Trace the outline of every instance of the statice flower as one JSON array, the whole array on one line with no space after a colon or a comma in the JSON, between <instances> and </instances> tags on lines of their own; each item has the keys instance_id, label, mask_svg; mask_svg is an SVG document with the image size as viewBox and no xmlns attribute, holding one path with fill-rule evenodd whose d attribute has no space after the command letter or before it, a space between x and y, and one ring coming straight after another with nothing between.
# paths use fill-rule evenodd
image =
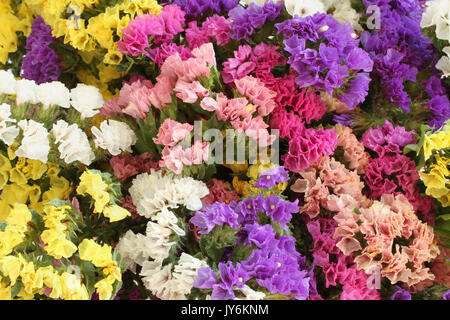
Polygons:
<instances>
[{"instance_id":1,"label":"statice flower","mask_svg":"<svg viewBox=\"0 0 450 320\"><path fill-rule=\"evenodd\" d=\"M352 121L352 116L349 114L337 114L333 116L333 121L338 124L340 124L344 126L352 126L354 123L353 119Z\"/></svg>"},{"instance_id":2,"label":"statice flower","mask_svg":"<svg viewBox=\"0 0 450 320\"><path fill-rule=\"evenodd\" d=\"M221 282L212 286L213 290L211 297L214 300L223 300L234 299L235 295L233 290L236 286L236 288L242 288L246 282L250 279L249 275L239 262L234 268L230 262L227 264L223 263L219 263L218 268L219 269Z\"/></svg>"},{"instance_id":3,"label":"statice flower","mask_svg":"<svg viewBox=\"0 0 450 320\"><path fill-rule=\"evenodd\" d=\"M59 66L59 59L58 54L49 46L56 40L52 35L52 30L50 26L46 25L42 17L38 16L33 22L32 27L32 31L27 39L26 48L28 50L23 60L22 66L23 74L22 78L36 81L37 84L58 80L61 73L61 70Z\"/></svg>"},{"instance_id":4,"label":"statice flower","mask_svg":"<svg viewBox=\"0 0 450 320\"><path fill-rule=\"evenodd\" d=\"M430 64L432 59L431 42L428 38L423 35L420 25L423 8L417 0L405 1L364 0L363 2L367 8L372 5L376 5L380 10L380 26L371 32L365 30L361 35L361 42L366 51L369 53L374 62L374 74L379 76L384 86L384 90L388 98L399 106L408 113L411 100L404 88L403 83L405 80L416 81L416 76L418 69L422 69Z\"/></svg>"},{"instance_id":5,"label":"statice flower","mask_svg":"<svg viewBox=\"0 0 450 320\"><path fill-rule=\"evenodd\" d=\"M285 170L283 166L278 166L260 174L260 178L254 185L255 187L269 189L273 187L278 183L283 183L289 180L290 178L288 173L289 172Z\"/></svg>"},{"instance_id":6,"label":"statice flower","mask_svg":"<svg viewBox=\"0 0 450 320\"><path fill-rule=\"evenodd\" d=\"M441 128L449 117L450 113L450 102L447 94L444 88L441 83L441 81L437 76L432 76L428 81L426 86L426 90L431 99L428 104L428 107L432 113L430 121L428 125L437 129Z\"/></svg>"},{"instance_id":7,"label":"statice flower","mask_svg":"<svg viewBox=\"0 0 450 320\"><path fill-rule=\"evenodd\" d=\"M443 300L450 300L450 290L448 290L443 294L442 299Z\"/></svg>"},{"instance_id":8,"label":"statice flower","mask_svg":"<svg viewBox=\"0 0 450 320\"><path fill-rule=\"evenodd\" d=\"M288 62L298 74L296 81L300 87L313 87L326 91L330 97L336 94L351 110L358 104L364 101L367 94L370 80L368 73L372 71L373 63L367 52L359 48L359 40L349 24L342 25L330 15L316 13L315 15L302 18L297 16L276 25L279 34L283 34L285 38L285 50L291 54Z\"/></svg>"},{"instance_id":9,"label":"statice flower","mask_svg":"<svg viewBox=\"0 0 450 320\"><path fill-rule=\"evenodd\" d=\"M396 285L395 287L396 291L391 297L391 300L411 300L411 294L406 290Z\"/></svg>"},{"instance_id":10,"label":"statice flower","mask_svg":"<svg viewBox=\"0 0 450 320\"><path fill-rule=\"evenodd\" d=\"M267 23L276 20L280 16L282 8L284 6L282 2L275 3L271 1L266 3L262 6L259 6L254 3L250 4L247 9L245 9L239 5L229 12L229 16L233 21L231 38L238 40L243 40L252 36L255 29L260 29Z\"/></svg>"},{"instance_id":11,"label":"statice flower","mask_svg":"<svg viewBox=\"0 0 450 320\"><path fill-rule=\"evenodd\" d=\"M404 127L400 126L393 126L390 122L386 120L384 125L374 128L370 128L366 131L364 133L361 140L366 148L368 148L376 152L381 156L394 153L397 154L402 154L402 148L409 144L417 142L413 131L407 131Z\"/></svg>"},{"instance_id":12,"label":"statice flower","mask_svg":"<svg viewBox=\"0 0 450 320\"><path fill-rule=\"evenodd\" d=\"M215 204L209 205L204 206L201 211L197 211L195 215L189 220L193 225L199 228L204 229L198 233L200 234L207 234L211 232L216 226L222 226L226 224L236 229L239 228L238 218L238 214L226 203L216 202Z\"/></svg>"},{"instance_id":13,"label":"statice flower","mask_svg":"<svg viewBox=\"0 0 450 320\"><path fill-rule=\"evenodd\" d=\"M199 28L197 21L190 21L186 30L186 38L190 47L195 48L201 46L202 44L216 40L218 45L225 45L229 43L230 39L231 24L231 20L216 14L211 17L208 17L204 23Z\"/></svg>"},{"instance_id":14,"label":"statice flower","mask_svg":"<svg viewBox=\"0 0 450 320\"><path fill-rule=\"evenodd\" d=\"M238 0L175 0L174 3L181 7L185 11L187 16L191 18L196 18L201 15L205 13L210 11L214 11L218 13L225 12L229 11L238 5Z\"/></svg>"}]
</instances>

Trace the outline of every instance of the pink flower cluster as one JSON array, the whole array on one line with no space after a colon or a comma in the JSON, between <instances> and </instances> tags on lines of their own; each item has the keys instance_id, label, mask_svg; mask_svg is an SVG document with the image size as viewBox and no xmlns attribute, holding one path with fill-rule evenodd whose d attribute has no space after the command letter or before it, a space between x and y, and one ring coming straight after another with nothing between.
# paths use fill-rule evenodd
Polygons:
<instances>
[{"instance_id":1,"label":"pink flower cluster","mask_svg":"<svg viewBox=\"0 0 450 320\"><path fill-rule=\"evenodd\" d=\"M209 95L209 91L196 80L202 77L208 77L210 73L210 66L216 66L214 49L211 43L207 43L198 48L192 50L192 57L183 61L179 53L176 53L167 58L162 65L160 74L156 79L154 86L150 80L137 79L130 83L124 85L121 90L119 98L114 98L106 102L101 111L101 115L106 116L118 115L122 113L127 114L135 118L145 119L149 111L150 106L159 109L163 109L172 102L172 96L175 92L180 99L187 103L193 103L199 98Z\"/></svg>"},{"instance_id":2,"label":"pink flower cluster","mask_svg":"<svg viewBox=\"0 0 450 320\"><path fill-rule=\"evenodd\" d=\"M118 42L118 50L124 54L135 56L142 54L150 57L150 48L149 37L152 36L154 45L158 46L165 43L166 44L172 41L175 35L183 31L183 25L185 22L185 13L179 6L173 5L168 5L163 7L162 11L158 16L151 14L138 15L134 20L132 20L126 28L122 29L123 36L123 40Z\"/></svg>"},{"instance_id":3,"label":"pink flower cluster","mask_svg":"<svg viewBox=\"0 0 450 320\"><path fill-rule=\"evenodd\" d=\"M362 269L368 273L380 270L382 276L388 278L392 284L403 282L410 286L434 277L425 263L432 261L439 253L432 228L418 219L412 206L403 195L395 196L391 194L384 194L379 201L375 201L369 206L358 206L358 202L344 197L335 202L334 211L339 213L333 217L338 223L334 237L342 239L336 244L346 256L354 252L362 251L355 259L358 269Z\"/></svg>"},{"instance_id":4,"label":"pink flower cluster","mask_svg":"<svg viewBox=\"0 0 450 320\"><path fill-rule=\"evenodd\" d=\"M369 154L365 150L364 145L360 142L352 132L351 128L344 126L340 124L335 125L335 130L338 135L338 147L342 147L344 151L343 158L348 163L349 169L356 170L358 174L364 174L366 170L369 163L370 158Z\"/></svg>"},{"instance_id":5,"label":"pink flower cluster","mask_svg":"<svg viewBox=\"0 0 450 320\"><path fill-rule=\"evenodd\" d=\"M109 162L114 171L114 174L119 180L124 181L129 178L141 173L147 173L151 171L151 169L158 169L158 165L157 162L153 161L153 155L149 153L143 153L136 156L127 153L112 157Z\"/></svg>"},{"instance_id":6,"label":"pink flower cluster","mask_svg":"<svg viewBox=\"0 0 450 320\"><path fill-rule=\"evenodd\" d=\"M211 97L205 97L200 104L203 109L207 111L214 112L219 120L230 122L234 129L245 134L258 142L260 146L264 146L271 145L276 137L274 135L270 135L267 129L269 125L265 123L262 117L267 115L272 111L275 106L273 101L274 93L268 89L257 79L250 76L248 76L236 81L236 85L238 93L246 97L228 99L224 93L217 93L215 100ZM258 114L255 118L253 116L256 111Z\"/></svg>"},{"instance_id":7,"label":"pink flower cluster","mask_svg":"<svg viewBox=\"0 0 450 320\"><path fill-rule=\"evenodd\" d=\"M216 202L222 202L229 203L233 201L239 201L239 196L237 192L227 183L225 183L220 180L214 178L206 183L206 184L210 192L206 197L202 198L202 201L204 205L212 204Z\"/></svg>"},{"instance_id":8,"label":"pink flower cluster","mask_svg":"<svg viewBox=\"0 0 450 320\"><path fill-rule=\"evenodd\" d=\"M159 161L159 167L166 167L171 170L176 174L180 174L185 166L199 165L209 160L210 150L210 146L209 142L204 142L196 141L190 148L184 149L180 144L172 148L167 146L163 149L162 154L162 160Z\"/></svg>"},{"instance_id":9,"label":"pink flower cluster","mask_svg":"<svg viewBox=\"0 0 450 320\"><path fill-rule=\"evenodd\" d=\"M204 143L197 141L190 147L184 149L180 142L192 132L193 126L187 123L183 124L168 118L162 124L159 129L157 138L153 138L153 140L156 144L163 145L162 158L159 163L159 166L168 168L177 174L181 173L183 168L185 165L189 166L195 164L197 165L209 159L209 143Z\"/></svg>"},{"instance_id":10,"label":"pink flower cluster","mask_svg":"<svg viewBox=\"0 0 450 320\"><path fill-rule=\"evenodd\" d=\"M313 119L317 120L321 118L326 111L325 104L314 91L303 89L299 91L295 79L295 75L291 73L283 76L282 78L276 76L271 72L275 67L286 65L287 61L286 57L279 52L277 46L269 45L262 43L257 45L254 49L247 45L241 45L234 53L234 58L230 58L223 64L224 68L222 75L224 82L230 84L249 75L253 75L261 81L269 89L276 93L274 100L276 105L275 112L286 112L286 106L291 107L295 114L308 123Z\"/></svg>"},{"instance_id":11,"label":"pink flower cluster","mask_svg":"<svg viewBox=\"0 0 450 320\"><path fill-rule=\"evenodd\" d=\"M434 226L434 206L431 197L420 195L420 191L416 183L419 178L416 168L415 162L408 157L400 154L394 155L386 155L373 159L369 164L364 179L368 188L367 196L378 199L384 194L404 194L409 201L414 207L417 213L423 216L425 220Z\"/></svg>"},{"instance_id":12,"label":"pink flower cluster","mask_svg":"<svg viewBox=\"0 0 450 320\"><path fill-rule=\"evenodd\" d=\"M306 213L311 220L320 214L322 208L330 211L330 200L334 200L333 196L348 195L357 201L362 201L363 197L361 191L364 185L360 180L360 178L356 171L350 171L341 163L330 157L322 157L309 168L299 173L301 177L291 186L291 190L298 193L304 193L304 204L300 212Z\"/></svg>"},{"instance_id":13,"label":"pink flower cluster","mask_svg":"<svg viewBox=\"0 0 450 320\"><path fill-rule=\"evenodd\" d=\"M336 132L332 129L323 129L305 128L304 124L299 120L297 116L292 113L280 112L273 116L270 123L272 128L280 129L280 137L289 139L289 150L288 154L281 156L286 168L294 172L298 172L307 169L313 163L319 160L320 156L328 156L332 154L336 148L338 143L338 138Z\"/></svg>"},{"instance_id":14,"label":"pink flower cluster","mask_svg":"<svg viewBox=\"0 0 450 320\"><path fill-rule=\"evenodd\" d=\"M405 127L398 126L394 127L391 123L386 120L384 125L375 128L371 128L366 131L365 132L362 137L362 141L365 146L370 149L377 152L379 156L383 156L387 153L388 154L393 153L402 154L402 148L407 145L416 142L416 139L412 132L406 131Z\"/></svg>"},{"instance_id":15,"label":"pink flower cluster","mask_svg":"<svg viewBox=\"0 0 450 320\"><path fill-rule=\"evenodd\" d=\"M216 14L210 17L208 17L202 24L199 28L197 21L190 21L186 30L186 38L190 47L195 48L200 46L205 43L213 41L215 39L218 45L222 46L228 44L230 40L231 20Z\"/></svg>"}]
</instances>

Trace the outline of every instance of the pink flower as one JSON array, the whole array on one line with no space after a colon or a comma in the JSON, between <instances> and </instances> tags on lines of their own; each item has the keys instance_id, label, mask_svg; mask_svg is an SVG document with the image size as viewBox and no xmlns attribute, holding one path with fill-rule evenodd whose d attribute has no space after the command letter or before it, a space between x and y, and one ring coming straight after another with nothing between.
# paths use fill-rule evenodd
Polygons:
<instances>
[{"instance_id":1,"label":"pink flower","mask_svg":"<svg viewBox=\"0 0 450 320\"><path fill-rule=\"evenodd\" d=\"M122 106L122 112L131 116L136 119L137 118L145 119L149 110L150 103L148 99L150 91L153 86L150 81L136 81L131 84L125 84L122 88L120 92L120 96L118 100L118 104Z\"/></svg>"},{"instance_id":2,"label":"pink flower","mask_svg":"<svg viewBox=\"0 0 450 320\"><path fill-rule=\"evenodd\" d=\"M191 51L186 47L182 45L179 46L173 43L166 44L164 43L154 49L149 51L149 56L160 68L167 58L177 53L178 53L183 61L188 59L192 57Z\"/></svg>"},{"instance_id":3,"label":"pink flower","mask_svg":"<svg viewBox=\"0 0 450 320\"><path fill-rule=\"evenodd\" d=\"M190 47L195 48L201 46L201 45L210 41L209 35L207 33L207 29L206 31L204 27L200 28L199 29L197 21L192 21L188 23L188 27L186 30L186 38Z\"/></svg>"},{"instance_id":4,"label":"pink flower","mask_svg":"<svg viewBox=\"0 0 450 320\"><path fill-rule=\"evenodd\" d=\"M223 182L214 178L206 183L210 191L208 195L202 199L203 204L212 204L216 202L222 202L229 203L232 201L239 201L239 196L236 191L232 189L230 185Z\"/></svg>"},{"instance_id":5,"label":"pink flower","mask_svg":"<svg viewBox=\"0 0 450 320\"><path fill-rule=\"evenodd\" d=\"M258 112L261 116L265 116L271 113L275 107L275 103L273 99L276 97L276 93L273 91L265 87L263 83L259 79L249 76L244 77L244 78L234 81L235 84L239 93L247 97L254 104L258 107Z\"/></svg>"},{"instance_id":6,"label":"pink flower","mask_svg":"<svg viewBox=\"0 0 450 320\"><path fill-rule=\"evenodd\" d=\"M163 146L173 147L181 141L193 130L193 126L187 123L182 124L169 118L167 118L160 127L159 129L157 138L153 138L153 140L156 144L165 145Z\"/></svg>"},{"instance_id":7,"label":"pink flower","mask_svg":"<svg viewBox=\"0 0 450 320\"><path fill-rule=\"evenodd\" d=\"M240 45L237 51L234 51L234 58L229 58L224 64L224 69L222 75L224 82L228 84L240 79L248 75L256 68L256 64L249 60L252 52L252 48L247 45Z\"/></svg>"},{"instance_id":8,"label":"pink flower","mask_svg":"<svg viewBox=\"0 0 450 320\"><path fill-rule=\"evenodd\" d=\"M204 142L196 141L193 146L184 150L180 144L172 148L168 146L165 147L162 152L162 160L160 160L159 165L161 167L166 167L171 170L176 174L180 174L182 171L184 166L198 165L205 161L208 161L210 152L209 145L211 144Z\"/></svg>"},{"instance_id":9,"label":"pink flower","mask_svg":"<svg viewBox=\"0 0 450 320\"><path fill-rule=\"evenodd\" d=\"M218 45L222 46L227 44L230 40L231 23L231 19L226 19L225 17L215 14L212 16L207 18L205 22L203 23L202 27L206 32L210 39L216 39Z\"/></svg>"},{"instance_id":10,"label":"pink flower","mask_svg":"<svg viewBox=\"0 0 450 320\"><path fill-rule=\"evenodd\" d=\"M195 81L191 83L186 82L180 79L173 90L177 93L176 96L186 103L195 103L200 98L209 96L209 90L202 86L199 81Z\"/></svg>"}]
</instances>

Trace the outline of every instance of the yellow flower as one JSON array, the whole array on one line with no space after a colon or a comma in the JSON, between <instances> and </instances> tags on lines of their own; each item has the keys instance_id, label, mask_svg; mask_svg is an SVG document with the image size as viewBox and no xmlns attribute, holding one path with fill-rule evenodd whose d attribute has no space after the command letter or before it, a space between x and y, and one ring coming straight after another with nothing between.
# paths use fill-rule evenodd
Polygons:
<instances>
[{"instance_id":1,"label":"yellow flower","mask_svg":"<svg viewBox=\"0 0 450 320\"><path fill-rule=\"evenodd\" d=\"M450 130L442 130L437 133L436 133L430 135L426 135L424 138L423 148L425 157L427 159L432 155L432 151L435 150L439 150L443 149L450 148Z\"/></svg>"},{"instance_id":2,"label":"yellow flower","mask_svg":"<svg viewBox=\"0 0 450 320\"><path fill-rule=\"evenodd\" d=\"M78 249L81 260L85 260L90 261L97 267L101 268L109 265L112 260L112 256L111 247L105 244L106 245L101 246L93 240L89 239L85 239L79 244Z\"/></svg>"},{"instance_id":3,"label":"yellow flower","mask_svg":"<svg viewBox=\"0 0 450 320\"><path fill-rule=\"evenodd\" d=\"M42 200L43 204L45 204L55 199L67 199L72 191L72 187L70 185L69 181L63 177L51 177L50 180L50 188L48 191L44 192L42 196Z\"/></svg>"},{"instance_id":4,"label":"yellow flower","mask_svg":"<svg viewBox=\"0 0 450 320\"><path fill-rule=\"evenodd\" d=\"M432 165L428 173L424 172L419 172L420 177L424 183L427 188L425 193L439 200L444 207L450 206L450 189L446 186L450 184L450 172L448 168L450 163L450 159L436 155L435 154L436 163Z\"/></svg>"},{"instance_id":5,"label":"yellow flower","mask_svg":"<svg viewBox=\"0 0 450 320\"><path fill-rule=\"evenodd\" d=\"M114 280L120 281L122 280L121 273L121 269L118 267L117 262L113 261L111 263L103 269L103 272L106 277L107 281L111 284L112 284L116 281Z\"/></svg>"},{"instance_id":6,"label":"yellow flower","mask_svg":"<svg viewBox=\"0 0 450 320\"><path fill-rule=\"evenodd\" d=\"M30 222L32 217L31 213L26 205L22 204L16 203L10 213L6 220L7 225L6 229L11 230L16 232L25 233L28 228L28 222Z\"/></svg>"},{"instance_id":7,"label":"yellow flower","mask_svg":"<svg viewBox=\"0 0 450 320\"><path fill-rule=\"evenodd\" d=\"M112 285L105 279L103 279L99 281L93 286L95 287L97 292L99 295L99 300L109 300L111 297L113 289Z\"/></svg>"},{"instance_id":8,"label":"yellow flower","mask_svg":"<svg viewBox=\"0 0 450 320\"><path fill-rule=\"evenodd\" d=\"M30 294L34 294L33 290L36 288L35 284L38 284L40 279L36 277L36 273L35 268L33 262L29 262L25 263L21 271L20 270L20 275L23 286L25 293Z\"/></svg>"},{"instance_id":9,"label":"yellow flower","mask_svg":"<svg viewBox=\"0 0 450 320\"><path fill-rule=\"evenodd\" d=\"M0 300L11 300L11 287L12 286L8 285L2 281L0 283Z\"/></svg>"},{"instance_id":10,"label":"yellow flower","mask_svg":"<svg viewBox=\"0 0 450 320\"><path fill-rule=\"evenodd\" d=\"M103 61L105 64L116 65L120 64L123 58L123 54L117 50L117 49L114 45L112 48L108 50L108 51L104 57Z\"/></svg>"},{"instance_id":11,"label":"yellow flower","mask_svg":"<svg viewBox=\"0 0 450 320\"><path fill-rule=\"evenodd\" d=\"M77 189L77 193L81 195L89 194L93 198L95 202L94 213L101 213L110 200L109 194L105 191L108 189L108 185L104 182L100 174L94 173L88 170L87 170L80 176L80 183Z\"/></svg>"},{"instance_id":12,"label":"yellow flower","mask_svg":"<svg viewBox=\"0 0 450 320\"><path fill-rule=\"evenodd\" d=\"M125 73L118 72L116 67L108 65L102 63L96 66L99 71L99 77L101 82L106 83L107 83L113 80L118 79L125 75Z\"/></svg>"},{"instance_id":13,"label":"yellow flower","mask_svg":"<svg viewBox=\"0 0 450 320\"><path fill-rule=\"evenodd\" d=\"M10 254L15 247L23 242L24 238L24 235L20 233L12 231L7 228L6 228L4 232L0 232L0 256L4 256Z\"/></svg>"},{"instance_id":14,"label":"yellow flower","mask_svg":"<svg viewBox=\"0 0 450 320\"><path fill-rule=\"evenodd\" d=\"M127 216L131 216L131 214L125 209L119 206L115 205L109 205L104 208L103 213L105 217L109 218L110 222L114 222L119 221L126 218Z\"/></svg>"},{"instance_id":15,"label":"yellow flower","mask_svg":"<svg viewBox=\"0 0 450 320\"><path fill-rule=\"evenodd\" d=\"M8 277L10 280L10 286L14 286L23 266L24 262L24 261L15 256L9 255L0 258L0 270L4 276Z\"/></svg>"},{"instance_id":16,"label":"yellow flower","mask_svg":"<svg viewBox=\"0 0 450 320\"><path fill-rule=\"evenodd\" d=\"M244 164L235 163L231 164L224 164L224 166L232 170L234 174L235 173L242 173L247 172L248 168L248 161L246 160Z\"/></svg>"},{"instance_id":17,"label":"yellow flower","mask_svg":"<svg viewBox=\"0 0 450 320\"><path fill-rule=\"evenodd\" d=\"M48 244L44 248L48 254L52 256L56 259L61 259L62 257L66 258L70 258L77 250L77 246L70 241L65 238L64 235L59 234L59 238L53 240L47 243L45 240L42 240ZM41 234L45 234L43 233L50 230L46 230Z\"/></svg>"}]
</instances>

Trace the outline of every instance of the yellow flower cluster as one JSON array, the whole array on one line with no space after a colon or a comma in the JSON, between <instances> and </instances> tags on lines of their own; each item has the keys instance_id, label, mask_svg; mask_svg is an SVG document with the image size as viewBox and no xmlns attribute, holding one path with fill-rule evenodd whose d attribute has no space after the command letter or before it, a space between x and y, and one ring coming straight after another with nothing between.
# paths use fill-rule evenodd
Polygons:
<instances>
[{"instance_id":1,"label":"yellow flower cluster","mask_svg":"<svg viewBox=\"0 0 450 320\"><path fill-rule=\"evenodd\" d=\"M13 150L14 145L8 149L8 158L0 154L0 188L3 192L0 196L0 222L3 222L9 215L14 204L27 204L29 208L42 213L45 204L55 199L67 199L71 192L72 188L68 180L59 176L60 169L56 164L50 163L44 164L37 160L32 160L19 157L14 166L12 161L17 158ZM48 179L50 187L47 191L43 191L36 181L44 177Z\"/></svg>"},{"instance_id":2,"label":"yellow flower cluster","mask_svg":"<svg viewBox=\"0 0 450 320\"><path fill-rule=\"evenodd\" d=\"M259 189L253 186L258 180L260 174L269 170L277 165L267 162L258 162L249 167L247 173L247 177L251 179L248 181L239 180L239 178L235 176L232 182L234 188L238 194L244 197L249 197L259 193ZM280 194L287 188L288 182L278 183L272 190L268 192L269 195L273 193Z\"/></svg>"},{"instance_id":3,"label":"yellow flower cluster","mask_svg":"<svg viewBox=\"0 0 450 320\"><path fill-rule=\"evenodd\" d=\"M428 173L418 172L421 178L427 188L425 193L435 198L445 207L450 206L450 173L449 169L450 163L450 159L442 156L435 155L436 163L431 165Z\"/></svg>"},{"instance_id":4,"label":"yellow flower cluster","mask_svg":"<svg viewBox=\"0 0 450 320\"><path fill-rule=\"evenodd\" d=\"M108 185L103 180L101 175L88 170L86 170L81 176L79 185L77 189L77 193L83 196L87 194L93 198L94 202L94 213L103 213L103 215L109 218L111 222L119 221L131 215L127 210L117 205L110 203L110 196L108 192Z\"/></svg>"},{"instance_id":5,"label":"yellow flower cluster","mask_svg":"<svg viewBox=\"0 0 450 320\"><path fill-rule=\"evenodd\" d=\"M14 12L13 8L11 6L11 1L7 0L2 0L0 3L0 20L2 23L2 28L0 28L0 63L4 64L8 61L8 57L9 53L17 51L18 39L17 32L22 32L26 35L30 33L31 20L26 18L27 14L26 7L24 6L20 6L18 12Z\"/></svg>"},{"instance_id":6,"label":"yellow flower cluster","mask_svg":"<svg viewBox=\"0 0 450 320\"><path fill-rule=\"evenodd\" d=\"M15 204L11 210L11 214L5 219L6 225L3 231L0 231L0 257L10 254L14 248L23 242L25 238L25 235L28 229L28 224L31 220L32 216L26 205L22 204Z\"/></svg>"},{"instance_id":7,"label":"yellow flower cluster","mask_svg":"<svg viewBox=\"0 0 450 320\"><path fill-rule=\"evenodd\" d=\"M424 172L419 172L419 174L426 187L426 194L435 198L445 207L450 206L450 173L449 169L450 165L450 159L445 154L444 149L448 152L450 151L450 121L447 121L444 127L437 132L424 136L423 146L423 150L426 160L434 156L434 160L430 166L426 168Z\"/></svg>"},{"instance_id":8,"label":"yellow flower cluster","mask_svg":"<svg viewBox=\"0 0 450 320\"><path fill-rule=\"evenodd\" d=\"M80 277L64 271L60 274L54 270L52 266L40 267L36 268L35 264L24 259L22 255L15 256L9 255L0 257L0 271L4 276L9 278L10 284L6 283L4 279L0 282L0 300L11 300L11 292L12 288L16 283L19 277L22 284L22 286L16 298L29 300L34 299L36 294L44 295L44 290L50 290L45 294L54 299L75 300L88 300L89 296L88 292Z\"/></svg>"},{"instance_id":9,"label":"yellow flower cluster","mask_svg":"<svg viewBox=\"0 0 450 320\"><path fill-rule=\"evenodd\" d=\"M78 248L80 257L80 259L90 261L95 267L102 268L105 278L97 282L94 286L96 289L100 300L107 300L111 298L113 288L112 286L116 280L121 282L121 270L117 264L118 263L112 259L112 248L108 245L101 246L94 241L89 239L84 239L80 244Z\"/></svg>"},{"instance_id":10,"label":"yellow flower cluster","mask_svg":"<svg viewBox=\"0 0 450 320\"><path fill-rule=\"evenodd\" d=\"M44 248L47 253L56 259L67 258L71 257L77 250L77 246L66 238L68 231L67 223L62 222L67 219L67 211L72 209L70 206L57 207L52 205L46 205L42 216L47 229L42 232L41 237L42 241L47 245Z\"/></svg>"}]
</instances>

